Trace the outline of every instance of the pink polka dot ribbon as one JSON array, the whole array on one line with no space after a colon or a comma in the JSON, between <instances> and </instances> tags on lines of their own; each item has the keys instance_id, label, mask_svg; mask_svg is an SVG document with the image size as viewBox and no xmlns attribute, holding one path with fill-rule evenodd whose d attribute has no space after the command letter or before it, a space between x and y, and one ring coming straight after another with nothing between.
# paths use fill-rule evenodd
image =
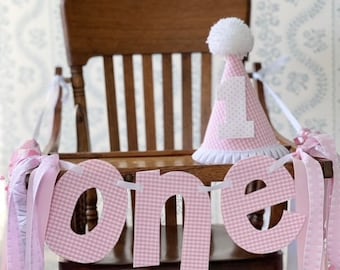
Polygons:
<instances>
[{"instance_id":1,"label":"pink polka dot ribbon","mask_svg":"<svg viewBox=\"0 0 340 270\"><path fill-rule=\"evenodd\" d=\"M306 222L298 238L298 269L325 269L340 270L340 233L339 229L340 223L340 168L339 157L336 151L335 143L332 137L326 134L314 133L309 130L304 129L299 137L294 140L298 146L293 158L294 166L296 189L296 211L306 215ZM333 167L333 179L324 179L320 163L314 158L324 158L332 161Z\"/></svg>"}]
</instances>

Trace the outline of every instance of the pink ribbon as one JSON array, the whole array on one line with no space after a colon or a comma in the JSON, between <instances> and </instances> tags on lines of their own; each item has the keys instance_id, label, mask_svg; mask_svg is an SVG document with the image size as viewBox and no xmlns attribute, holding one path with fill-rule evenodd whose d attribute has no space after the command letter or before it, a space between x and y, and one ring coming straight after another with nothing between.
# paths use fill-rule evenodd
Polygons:
<instances>
[{"instance_id":1,"label":"pink ribbon","mask_svg":"<svg viewBox=\"0 0 340 270\"><path fill-rule=\"evenodd\" d=\"M24 269L25 244L26 224L26 202L27 198L26 187L26 176L35 168L40 164L40 151L36 142L32 140L27 142L13 154L9 168L9 176L10 180L8 188L8 214L7 243L5 252L7 252L7 260L5 263L5 269L12 269L19 270Z\"/></svg>"},{"instance_id":2,"label":"pink ribbon","mask_svg":"<svg viewBox=\"0 0 340 270\"><path fill-rule=\"evenodd\" d=\"M58 155L40 155L40 151L37 143L33 140L26 143L18 150L14 154L10 163L8 205L9 210L8 215L7 241L6 250L7 254L4 269L11 270L44 270L44 243L49 214L50 206L56 179L61 169L70 169L74 167L67 163L60 161ZM26 181L29 174L28 189Z\"/></svg>"},{"instance_id":3,"label":"pink ribbon","mask_svg":"<svg viewBox=\"0 0 340 270\"><path fill-rule=\"evenodd\" d=\"M300 150L299 158L294 158L293 161L294 165L296 197L296 211L305 215L306 217L304 225L298 237L298 269L305 269L318 270L323 269L321 265L324 248L323 247L323 217L324 191L323 174L319 164L315 159L304 152Z\"/></svg>"},{"instance_id":4,"label":"pink ribbon","mask_svg":"<svg viewBox=\"0 0 340 270\"><path fill-rule=\"evenodd\" d=\"M331 136L324 134L313 133L308 130L304 130L300 136L294 141L299 145L293 159L296 183L296 202L297 212L306 214L307 220L298 239L298 269L317 269L315 270L324 269L340 270L340 180L339 159L336 150L335 143ZM320 164L314 157L319 158L325 158L331 160L333 164L333 178L324 180Z\"/></svg>"},{"instance_id":5,"label":"pink ribbon","mask_svg":"<svg viewBox=\"0 0 340 270\"><path fill-rule=\"evenodd\" d=\"M44 244L45 236L49 214L52 197L56 179L60 170L58 155L52 155L50 156L42 156L41 162L38 168L32 172L29 183L27 195L27 213L26 236L25 261L25 270L44 270Z\"/></svg>"}]
</instances>

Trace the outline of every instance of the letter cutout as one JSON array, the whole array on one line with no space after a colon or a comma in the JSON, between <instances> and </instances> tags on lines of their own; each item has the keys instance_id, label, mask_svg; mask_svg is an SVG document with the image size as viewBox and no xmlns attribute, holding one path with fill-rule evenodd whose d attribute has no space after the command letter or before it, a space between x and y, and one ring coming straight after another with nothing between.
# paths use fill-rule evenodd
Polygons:
<instances>
[{"instance_id":1,"label":"letter cutout","mask_svg":"<svg viewBox=\"0 0 340 270\"><path fill-rule=\"evenodd\" d=\"M98 160L88 160L79 164L83 169L82 175L72 171L66 172L57 183L54 192L47 231L46 236L46 242L50 249L63 258L73 261L83 263L90 263L98 261L106 256L118 240L125 222L127 213L127 191L117 186L116 184L118 180L123 180L117 169L108 163ZM101 191L103 198L103 210L100 221L92 231L84 235L77 234L70 228L71 220L74 208L78 199L82 193L91 188L96 188Z\"/></svg>"},{"instance_id":2,"label":"letter cutout","mask_svg":"<svg viewBox=\"0 0 340 270\"><path fill-rule=\"evenodd\" d=\"M134 250L134 267L138 267L159 265L160 255L160 221L162 208L168 198L176 194L181 194L185 202L185 213L184 228L182 244L181 270L207 270L209 266L210 236L211 234L211 208L208 193L198 191L198 187L203 185L201 181L196 177L188 173L182 172L170 172L161 176L159 170L154 171L138 172L136 175L136 183L143 185L143 191L137 192L136 196Z\"/></svg>"},{"instance_id":3,"label":"letter cutout","mask_svg":"<svg viewBox=\"0 0 340 270\"><path fill-rule=\"evenodd\" d=\"M232 77L225 81L221 83L217 93L217 97L219 101L224 101L225 105L225 123L219 127L219 136L221 139L242 138L253 138L255 135L254 121L248 121L247 119L246 84L246 80L244 76L239 76L235 77Z\"/></svg>"},{"instance_id":4,"label":"letter cutout","mask_svg":"<svg viewBox=\"0 0 340 270\"><path fill-rule=\"evenodd\" d=\"M277 251L287 246L290 242L296 238L302 227L304 220L304 216L297 213L291 213L284 211L281 219L277 225L267 230L262 231L255 229L249 221L247 215L265 208L288 200L295 195L293 180L288 171L283 167L271 173L268 172L269 168L276 160L270 157L259 156L240 161L233 166L225 177L225 181L232 181L232 188L223 189L221 199L221 208L225 226L228 233L235 243L247 251L252 253L263 254ZM263 180L267 187L245 195L246 185L255 180Z\"/></svg>"}]
</instances>

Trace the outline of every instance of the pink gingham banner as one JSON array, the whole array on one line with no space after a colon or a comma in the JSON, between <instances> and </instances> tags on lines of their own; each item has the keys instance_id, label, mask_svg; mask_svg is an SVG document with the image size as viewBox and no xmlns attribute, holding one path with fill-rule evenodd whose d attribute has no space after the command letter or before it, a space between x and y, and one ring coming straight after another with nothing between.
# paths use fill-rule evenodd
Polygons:
<instances>
[{"instance_id":1,"label":"pink gingham banner","mask_svg":"<svg viewBox=\"0 0 340 270\"><path fill-rule=\"evenodd\" d=\"M181 270L204 270L208 269L209 263L210 240L211 224L211 212L210 201L208 193L200 191L203 186L202 182L196 177L190 174L183 172L171 172L161 175L159 170L154 171L138 172L136 175L136 183L143 186L142 191L136 191L135 227L134 236L134 267L139 267L159 265L160 255L160 221L162 208L168 198L179 193L183 196L185 203L185 213L184 230L182 243Z\"/></svg>"},{"instance_id":2,"label":"pink gingham banner","mask_svg":"<svg viewBox=\"0 0 340 270\"><path fill-rule=\"evenodd\" d=\"M273 158L261 156L239 161L231 168L226 176L224 181L231 181L232 188L222 189L221 205L224 222L226 229L234 242L244 249L250 252L260 254L274 252L286 247L298 234L304 221L304 216L297 213L291 213L284 211L281 219L277 225L267 230L258 230L249 222L247 215L273 205L286 201L295 196L294 183L292 178L287 170L283 167L273 172L269 172L268 168L277 161ZM245 191L248 184L256 180L262 180L266 187L251 193L245 195Z\"/></svg>"},{"instance_id":3,"label":"pink gingham banner","mask_svg":"<svg viewBox=\"0 0 340 270\"><path fill-rule=\"evenodd\" d=\"M92 263L103 259L117 242L124 226L127 214L128 201L127 200L127 190L122 188L117 185L118 181L124 181L117 169L110 164L106 162L98 160L88 160L79 164L82 169L82 173L80 176L77 172L71 171L66 172L59 180L55 187L50 213L46 236L46 242L50 249L65 259L82 263ZM96 188L101 192L103 199L103 210L98 225L91 231L84 235L80 235L74 232L71 228L71 219L77 201L81 194L92 188Z\"/></svg>"}]
</instances>

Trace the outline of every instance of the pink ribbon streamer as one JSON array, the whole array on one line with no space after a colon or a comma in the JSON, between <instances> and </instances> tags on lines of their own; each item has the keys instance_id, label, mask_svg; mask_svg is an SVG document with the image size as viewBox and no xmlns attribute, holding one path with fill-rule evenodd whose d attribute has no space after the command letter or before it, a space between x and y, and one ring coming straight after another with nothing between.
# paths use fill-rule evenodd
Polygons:
<instances>
[{"instance_id":1,"label":"pink ribbon streamer","mask_svg":"<svg viewBox=\"0 0 340 270\"><path fill-rule=\"evenodd\" d=\"M317 270L322 269L321 265L323 253L323 213L324 191L323 175L319 163L313 158L304 152L302 151L298 154L301 159L293 158L296 188L296 212L306 215L306 221L298 237L298 269L313 269Z\"/></svg>"},{"instance_id":2,"label":"pink ribbon streamer","mask_svg":"<svg viewBox=\"0 0 340 270\"><path fill-rule=\"evenodd\" d=\"M10 164L10 168L9 179L10 177L8 200L8 220L6 253L4 270L44 270L44 243L51 202L56 179L61 169L70 169L74 167L67 163L60 161L58 155L41 155L38 145L33 139L25 143L13 156ZM28 188L26 189L26 179L29 174Z\"/></svg>"},{"instance_id":3,"label":"pink ribbon streamer","mask_svg":"<svg viewBox=\"0 0 340 270\"><path fill-rule=\"evenodd\" d=\"M313 133L308 130L304 130L301 135L295 141L298 145L294 160L293 158L296 183L296 189L297 211L301 213L305 213L308 218L306 223L302 230L298 240L298 249L299 269L325 269L340 270L340 181L339 159L336 150L335 143L331 136L324 134L319 134ZM325 158L331 160L333 164L333 178L324 180L320 164L313 158Z\"/></svg>"},{"instance_id":4,"label":"pink ribbon streamer","mask_svg":"<svg viewBox=\"0 0 340 270\"><path fill-rule=\"evenodd\" d=\"M4 264L5 269L17 269L19 270L24 269L25 243L26 213L26 202L27 198L26 187L26 176L35 168L40 164L40 151L36 141L28 141L19 149L13 154L9 168L9 176L10 180L8 190L8 222L5 252L7 256L7 260Z\"/></svg>"},{"instance_id":5,"label":"pink ribbon streamer","mask_svg":"<svg viewBox=\"0 0 340 270\"><path fill-rule=\"evenodd\" d=\"M51 202L56 179L60 170L58 155L52 155L50 156L43 156L40 164L38 168L32 172L29 183L27 197L27 215L25 259L25 270L44 270L44 242Z\"/></svg>"}]
</instances>

